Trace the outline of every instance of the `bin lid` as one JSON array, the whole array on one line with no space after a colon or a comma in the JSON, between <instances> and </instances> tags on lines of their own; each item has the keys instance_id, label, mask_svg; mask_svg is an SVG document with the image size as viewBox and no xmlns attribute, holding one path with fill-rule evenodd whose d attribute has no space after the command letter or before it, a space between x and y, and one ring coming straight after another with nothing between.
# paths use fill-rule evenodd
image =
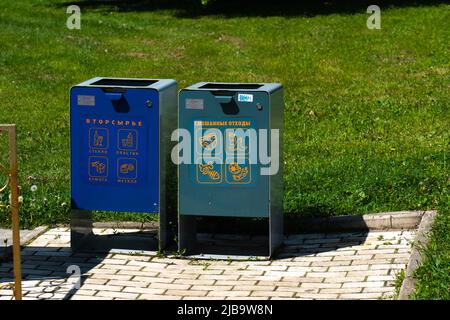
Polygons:
<instances>
[{"instance_id":1,"label":"bin lid","mask_svg":"<svg viewBox=\"0 0 450 320\"><path fill-rule=\"evenodd\" d=\"M281 89L282 85L279 83L239 83L217 82L199 82L188 87L184 90L193 90L216 91L236 91L234 92L243 91L255 91L272 92Z\"/></svg>"},{"instance_id":2,"label":"bin lid","mask_svg":"<svg viewBox=\"0 0 450 320\"><path fill-rule=\"evenodd\" d=\"M110 88L139 88L146 89L150 88L160 90L175 83L175 80L171 79L159 79L137 78L126 78L104 77L95 77L74 86L75 87L87 87Z\"/></svg>"}]
</instances>

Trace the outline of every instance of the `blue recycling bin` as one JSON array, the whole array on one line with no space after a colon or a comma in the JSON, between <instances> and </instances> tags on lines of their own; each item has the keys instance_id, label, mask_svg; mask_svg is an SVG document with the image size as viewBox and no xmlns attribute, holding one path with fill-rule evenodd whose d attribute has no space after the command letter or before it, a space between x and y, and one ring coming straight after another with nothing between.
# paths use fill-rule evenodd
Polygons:
<instances>
[{"instance_id":1,"label":"blue recycling bin","mask_svg":"<svg viewBox=\"0 0 450 320\"><path fill-rule=\"evenodd\" d=\"M170 209L170 186L176 183L176 173L170 162L170 136L176 125L177 86L175 80L165 79L135 79L97 77L71 87L70 94L71 171L72 246L76 247L88 235L92 233L90 219L92 210L123 212L159 213L159 244L163 249L169 240L171 229L176 223L176 208Z\"/></svg>"}]
</instances>

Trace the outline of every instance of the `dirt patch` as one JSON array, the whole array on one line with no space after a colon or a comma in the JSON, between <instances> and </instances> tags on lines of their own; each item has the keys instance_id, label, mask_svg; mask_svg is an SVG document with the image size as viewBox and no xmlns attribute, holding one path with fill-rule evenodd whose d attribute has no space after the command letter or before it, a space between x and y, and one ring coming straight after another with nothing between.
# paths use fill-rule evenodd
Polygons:
<instances>
[{"instance_id":1,"label":"dirt patch","mask_svg":"<svg viewBox=\"0 0 450 320\"><path fill-rule=\"evenodd\" d=\"M140 52L128 52L127 51L126 56L131 57L137 58L144 59L149 57L149 54L148 53Z\"/></svg>"},{"instance_id":2,"label":"dirt patch","mask_svg":"<svg viewBox=\"0 0 450 320\"><path fill-rule=\"evenodd\" d=\"M143 42L145 45L150 45L152 46L156 44L156 41L152 39L144 39Z\"/></svg>"},{"instance_id":3,"label":"dirt patch","mask_svg":"<svg viewBox=\"0 0 450 320\"><path fill-rule=\"evenodd\" d=\"M217 39L216 41L219 42L223 42L229 44L230 44L238 49L243 49L245 46L245 42L242 38L234 36L224 35L220 35Z\"/></svg>"},{"instance_id":4,"label":"dirt patch","mask_svg":"<svg viewBox=\"0 0 450 320\"><path fill-rule=\"evenodd\" d=\"M184 58L185 56L185 47L183 46L175 48L174 48L167 51L169 56L173 58L180 59Z\"/></svg>"}]
</instances>

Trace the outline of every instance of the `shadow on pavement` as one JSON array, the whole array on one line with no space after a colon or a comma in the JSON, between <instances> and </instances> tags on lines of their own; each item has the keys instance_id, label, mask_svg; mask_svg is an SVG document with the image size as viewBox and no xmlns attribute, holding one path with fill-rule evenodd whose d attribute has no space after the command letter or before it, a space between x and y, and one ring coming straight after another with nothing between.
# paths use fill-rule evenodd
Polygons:
<instances>
[{"instance_id":1,"label":"shadow on pavement","mask_svg":"<svg viewBox=\"0 0 450 320\"><path fill-rule=\"evenodd\" d=\"M132 260L132 255L157 255L157 232L153 230L134 232L117 232L110 234L95 234L91 236L89 243L76 251L71 250L70 244L64 247L51 245L45 247L29 245L21 250L22 262L23 291L28 297L36 299L68 299L79 290L75 287L78 280L81 288L86 279L92 275L93 269L100 267L108 256L112 254L129 254ZM0 260L0 290L5 290L4 285L13 282L12 260L10 256ZM73 272L79 268L80 278ZM45 286L44 290L40 290L41 286Z\"/></svg>"},{"instance_id":2,"label":"shadow on pavement","mask_svg":"<svg viewBox=\"0 0 450 320\"><path fill-rule=\"evenodd\" d=\"M152 232L134 232L95 236L98 244L74 253L69 246L40 246L27 246L22 251L22 271L24 283L23 291L27 298L38 299L69 299L80 290L75 287L78 277L72 273L70 268L79 268L81 275L81 290L85 281L99 273L111 270L111 274L133 275L133 270L121 269L121 265L116 265L114 261L105 259L111 258L111 254L128 254L130 262L134 259L143 261L144 265L159 254L154 249L156 234L153 230ZM285 238L284 245L275 259L288 259L309 256L325 252L338 250L347 247L360 245L364 243L368 234L367 230L355 232L341 233L291 234ZM220 254L224 248L232 249L239 254L250 248L253 253L258 251L258 236L251 235L217 234L213 236L206 233L200 233L197 240L208 242L211 248L216 248ZM12 273L12 261L0 263L0 288L8 283L13 282ZM195 265L197 261L193 260L192 263L179 267L189 269L190 264ZM142 243L137 248L136 243ZM155 259L152 263L159 261ZM173 257L176 264L176 257ZM105 264L109 268L104 268Z\"/></svg>"}]
</instances>

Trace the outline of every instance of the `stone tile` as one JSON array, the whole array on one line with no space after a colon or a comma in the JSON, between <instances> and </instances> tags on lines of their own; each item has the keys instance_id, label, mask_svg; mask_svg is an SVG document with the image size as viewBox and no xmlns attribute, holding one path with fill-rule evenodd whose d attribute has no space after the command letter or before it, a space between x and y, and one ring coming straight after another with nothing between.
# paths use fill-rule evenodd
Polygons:
<instances>
[{"instance_id":1,"label":"stone tile","mask_svg":"<svg viewBox=\"0 0 450 320\"><path fill-rule=\"evenodd\" d=\"M226 296L229 297L240 297L242 298L247 297L250 295L251 291L240 291L232 290L234 291L229 291ZM222 292L210 291L209 291L207 295L207 296L212 297L224 296Z\"/></svg>"},{"instance_id":2,"label":"stone tile","mask_svg":"<svg viewBox=\"0 0 450 320\"><path fill-rule=\"evenodd\" d=\"M328 293L308 293L305 292L301 293L296 293L294 297L295 297L306 299L336 299L338 298L338 294Z\"/></svg>"},{"instance_id":3,"label":"stone tile","mask_svg":"<svg viewBox=\"0 0 450 320\"><path fill-rule=\"evenodd\" d=\"M321 288L320 291L320 293L329 294L337 294L350 293L354 294L355 293L360 293L362 290L362 288Z\"/></svg>"},{"instance_id":4,"label":"stone tile","mask_svg":"<svg viewBox=\"0 0 450 320\"><path fill-rule=\"evenodd\" d=\"M138 299L136 298L140 295L136 293L119 292L115 291L99 291L96 295L96 297L118 298L120 298L130 300Z\"/></svg>"},{"instance_id":5,"label":"stone tile","mask_svg":"<svg viewBox=\"0 0 450 320\"><path fill-rule=\"evenodd\" d=\"M318 289L325 288L339 288L343 285L340 283L306 283L306 282L301 284L301 288L320 288Z\"/></svg>"},{"instance_id":6,"label":"stone tile","mask_svg":"<svg viewBox=\"0 0 450 320\"><path fill-rule=\"evenodd\" d=\"M192 286L191 284L187 284L169 283L162 283L154 282L149 285L149 288L154 288L170 290L187 290Z\"/></svg>"},{"instance_id":7,"label":"stone tile","mask_svg":"<svg viewBox=\"0 0 450 320\"><path fill-rule=\"evenodd\" d=\"M324 282L327 283L337 283L356 282L360 282L365 281L365 276L362 276L358 277L337 277L325 278Z\"/></svg>"},{"instance_id":8,"label":"stone tile","mask_svg":"<svg viewBox=\"0 0 450 320\"><path fill-rule=\"evenodd\" d=\"M342 288L348 288L355 287L359 288L374 287L383 287L385 283L383 282L385 281L374 281L372 282L352 282L344 283L342 284Z\"/></svg>"},{"instance_id":9,"label":"stone tile","mask_svg":"<svg viewBox=\"0 0 450 320\"><path fill-rule=\"evenodd\" d=\"M166 290L164 289L145 288L143 287L126 287L121 291L124 292L130 293L149 294L163 294Z\"/></svg>"},{"instance_id":10,"label":"stone tile","mask_svg":"<svg viewBox=\"0 0 450 320\"><path fill-rule=\"evenodd\" d=\"M226 281L218 280L220 281L212 280L208 280L194 279L196 280L188 279L176 279L172 282L175 284L193 285L197 285L202 286L202 285L206 286L210 286L214 284L219 286L224 285L228 285L233 286L237 283L240 283L239 281ZM252 283L256 283L256 281L252 281ZM242 283L242 284L246 284L244 283Z\"/></svg>"},{"instance_id":11,"label":"stone tile","mask_svg":"<svg viewBox=\"0 0 450 320\"><path fill-rule=\"evenodd\" d=\"M140 300L181 300L182 298L182 296L174 295L170 295L164 294L166 295L147 294L142 294L137 298Z\"/></svg>"},{"instance_id":12,"label":"stone tile","mask_svg":"<svg viewBox=\"0 0 450 320\"><path fill-rule=\"evenodd\" d=\"M380 293L343 293L345 294L340 294L339 297L341 299L377 299L381 297Z\"/></svg>"},{"instance_id":13,"label":"stone tile","mask_svg":"<svg viewBox=\"0 0 450 320\"><path fill-rule=\"evenodd\" d=\"M257 297L270 297L268 298L277 297L286 297L290 298L294 297L295 293L296 292L284 291L253 291L250 296Z\"/></svg>"},{"instance_id":14,"label":"stone tile","mask_svg":"<svg viewBox=\"0 0 450 320\"><path fill-rule=\"evenodd\" d=\"M208 291L202 290L178 290L170 289L166 291L165 294L179 296L188 296L203 297L207 295ZM210 293L212 292L216 292L214 291L210 291ZM218 293L222 294L224 293L220 292Z\"/></svg>"}]
</instances>

